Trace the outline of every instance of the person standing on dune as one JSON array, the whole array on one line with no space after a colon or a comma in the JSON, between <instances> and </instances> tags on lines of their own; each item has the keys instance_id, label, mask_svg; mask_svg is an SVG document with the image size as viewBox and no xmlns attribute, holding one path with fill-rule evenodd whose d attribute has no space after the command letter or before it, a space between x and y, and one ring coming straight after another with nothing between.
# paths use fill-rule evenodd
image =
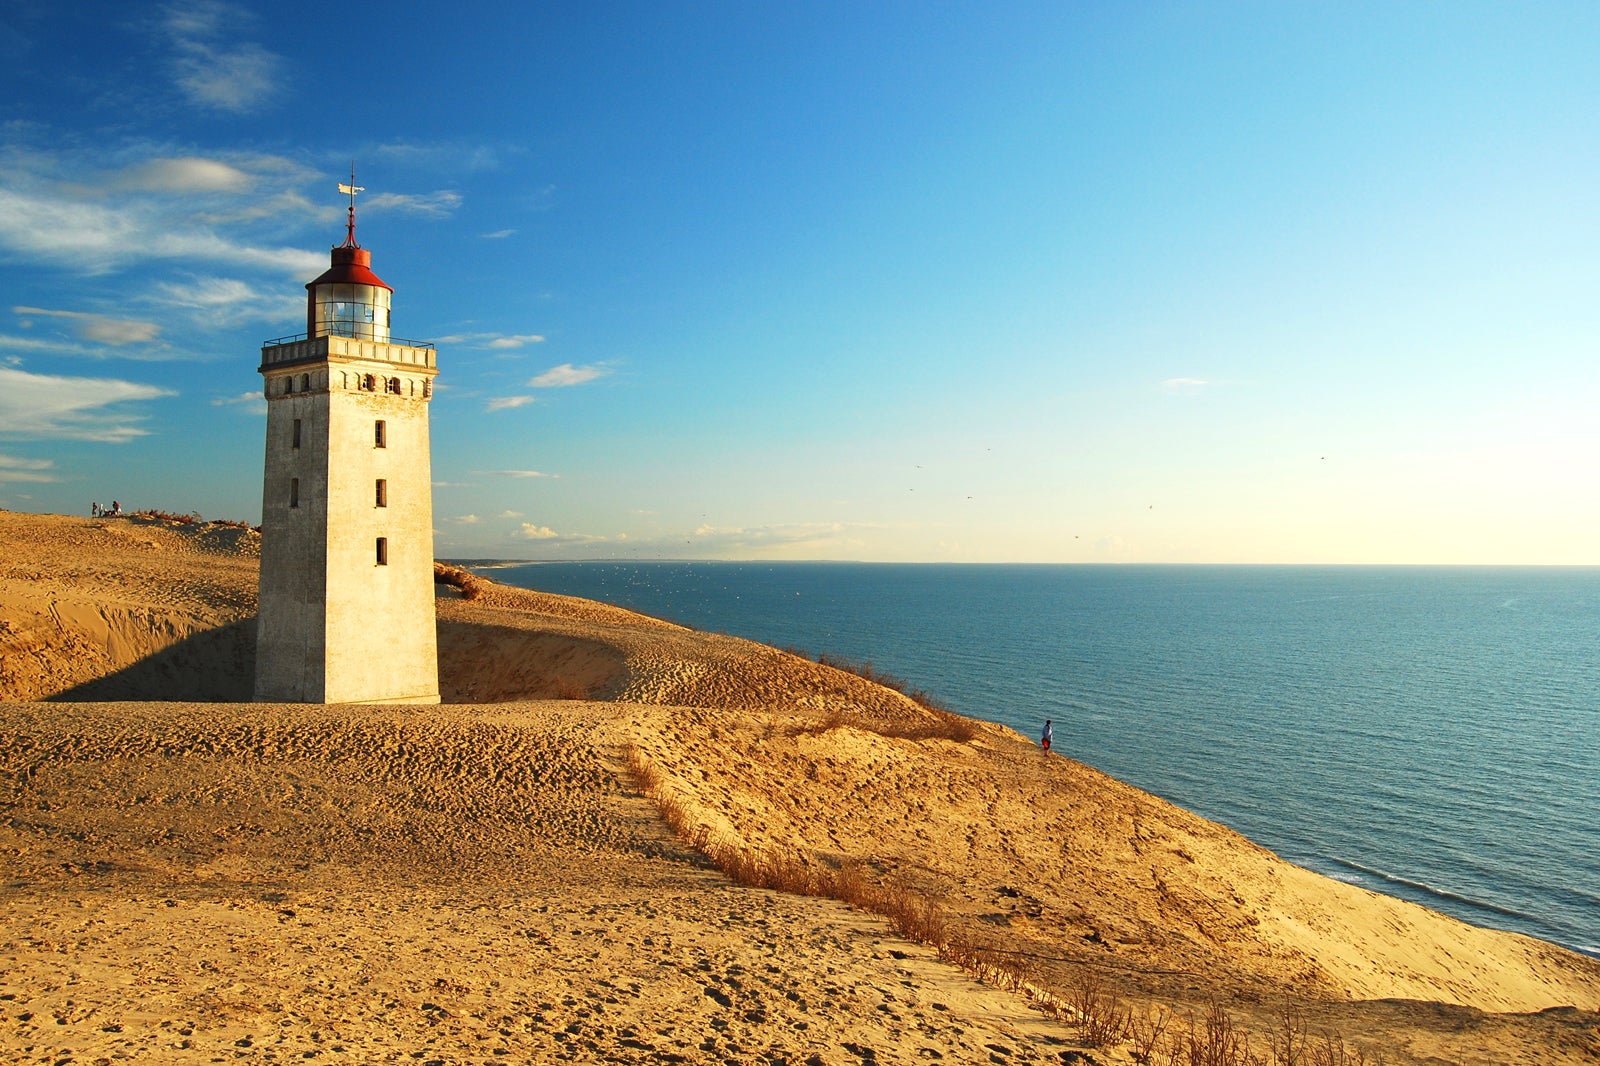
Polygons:
<instances>
[{"instance_id":1,"label":"person standing on dune","mask_svg":"<svg viewBox=\"0 0 1600 1066\"><path fill-rule=\"evenodd\" d=\"M1045 754L1049 753L1053 739L1053 733L1051 721L1047 719L1044 725L1041 737L1041 745Z\"/></svg>"}]
</instances>

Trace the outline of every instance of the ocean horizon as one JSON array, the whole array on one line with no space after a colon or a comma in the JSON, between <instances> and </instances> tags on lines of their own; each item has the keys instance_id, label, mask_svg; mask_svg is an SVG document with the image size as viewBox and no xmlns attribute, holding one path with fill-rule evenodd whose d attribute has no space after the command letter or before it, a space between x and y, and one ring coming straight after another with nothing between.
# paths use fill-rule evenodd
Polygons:
<instances>
[{"instance_id":1,"label":"ocean horizon","mask_svg":"<svg viewBox=\"0 0 1600 1066\"><path fill-rule=\"evenodd\" d=\"M471 562L504 583L607 602L693 627L874 665L965 715L999 722L1035 739L1050 718L1058 751L1232 828L1298 865L1482 925L1523 933L1600 957L1600 646L1600 568L1119 564L921 564L714 562Z\"/></svg>"}]
</instances>

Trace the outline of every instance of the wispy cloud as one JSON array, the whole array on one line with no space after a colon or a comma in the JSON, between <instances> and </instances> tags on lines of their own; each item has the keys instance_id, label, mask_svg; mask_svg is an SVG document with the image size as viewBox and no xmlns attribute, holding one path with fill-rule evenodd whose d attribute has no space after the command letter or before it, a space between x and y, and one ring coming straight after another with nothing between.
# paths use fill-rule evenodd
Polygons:
<instances>
[{"instance_id":1,"label":"wispy cloud","mask_svg":"<svg viewBox=\"0 0 1600 1066\"><path fill-rule=\"evenodd\" d=\"M177 85L193 103L209 108L238 113L254 110L276 95L285 66L283 58L252 42L240 40L252 16L246 9L216 0L191 0L165 8L162 28L174 53L172 65Z\"/></svg>"},{"instance_id":2,"label":"wispy cloud","mask_svg":"<svg viewBox=\"0 0 1600 1066\"><path fill-rule=\"evenodd\" d=\"M11 153L0 164L0 247L25 257L88 273L100 273L132 263L154 260L185 260L282 271L298 278L313 275L326 265L324 257L305 250L242 242L200 219L200 208L211 201L239 202L244 194L203 195L167 189L126 191L109 184L58 181L54 172L66 168L70 161L37 154Z\"/></svg>"},{"instance_id":3,"label":"wispy cloud","mask_svg":"<svg viewBox=\"0 0 1600 1066\"><path fill-rule=\"evenodd\" d=\"M554 388L575 386L587 383L607 375L611 372L607 364L600 363L576 368L571 364L563 364L549 369L529 380L527 386L533 388Z\"/></svg>"},{"instance_id":4,"label":"wispy cloud","mask_svg":"<svg viewBox=\"0 0 1600 1066\"><path fill-rule=\"evenodd\" d=\"M1189 377L1175 377L1161 381L1161 387L1168 391L1189 391L1204 388L1212 383L1204 379Z\"/></svg>"},{"instance_id":5,"label":"wispy cloud","mask_svg":"<svg viewBox=\"0 0 1600 1066\"><path fill-rule=\"evenodd\" d=\"M265 291L241 279L218 277L190 277L180 280L157 283L154 300L160 304L192 310L205 323L215 325L234 325L251 321L295 321L297 316L303 316L305 304L304 298L291 292Z\"/></svg>"},{"instance_id":6,"label":"wispy cloud","mask_svg":"<svg viewBox=\"0 0 1600 1066\"><path fill-rule=\"evenodd\" d=\"M235 407L246 413L254 415L265 415L267 408L266 399L260 390L249 391L230 396L213 398L210 402L211 406L218 407Z\"/></svg>"},{"instance_id":7,"label":"wispy cloud","mask_svg":"<svg viewBox=\"0 0 1600 1066\"><path fill-rule=\"evenodd\" d=\"M519 335L510 335L497 337L487 343L487 348L500 350L520 348L528 344L542 342L546 339L542 335L532 334L523 334Z\"/></svg>"},{"instance_id":8,"label":"wispy cloud","mask_svg":"<svg viewBox=\"0 0 1600 1066\"><path fill-rule=\"evenodd\" d=\"M454 334L439 338L437 344L459 347L500 351L515 350L529 345L544 342L545 336L537 334L515 334L511 335L493 332L478 332Z\"/></svg>"},{"instance_id":9,"label":"wispy cloud","mask_svg":"<svg viewBox=\"0 0 1600 1066\"><path fill-rule=\"evenodd\" d=\"M171 193L233 193L248 190L254 183L252 176L239 168L220 160L197 157L177 157L152 159L137 163L109 176L106 183L110 188L133 191Z\"/></svg>"},{"instance_id":10,"label":"wispy cloud","mask_svg":"<svg viewBox=\"0 0 1600 1066\"><path fill-rule=\"evenodd\" d=\"M834 549L859 545L858 529L839 522L812 522L781 524L753 527L732 527L703 524L683 539L690 554L733 555L778 555L792 557L799 551L810 549Z\"/></svg>"},{"instance_id":11,"label":"wispy cloud","mask_svg":"<svg viewBox=\"0 0 1600 1066\"><path fill-rule=\"evenodd\" d=\"M468 514L447 520L455 523L471 525L479 523L481 519L475 514Z\"/></svg>"},{"instance_id":12,"label":"wispy cloud","mask_svg":"<svg viewBox=\"0 0 1600 1066\"><path fill-rule=\"evenodd\" d=\"M487 412L493 412L501 410L518 408L538 401L536 396L519 396L496 397L489 400L486 406Z\"/></svg>"},{"instance_id":13,"label":"wispy cloud","mask_svg":"<svg viewBox=\"0 0 1600 1066\"><path fill-rule=\"evenodd\" d=\"M533 470L508 470L498 470L482 471L477 473L486 476L502 476L525 479L550 478L559 476Z\"/></svg>"},{"instance_id":14,"label":"wispy cloud","mask_svg":"<svg viewBox=\"0 0 1600 1066\"><path fill-rule=\"evenodd\" d=\"M13 353L21 352L54 356L70 356L97 359L113 358L143 361L167 361L192 358L191 354L175 349L164 342L159 341L137 346L109 346L76 340L61 334L39 335L0 334L0 359L12 365L20 365L21 359ZM28 320L23 320L23 329L29 328Z\"/></svg>"},{"instance_id":15,"label":"wispy cloud","mask_svg":"<svg viewBox=\"0 0 1600 1066\"><path fill-rule=\"evenodd\" d=\"M48 483L60 480L53 472L53 460L29 459L0 453L0 483Z\"/></svg>"},{"instance_id":16,"label":"wispy cloud","mask_svg":"<svg viewBox=\"0 0 1600 1066\"><path fill-rule=\"evenodd\" d=\"M129 409L131 404L176 394L163 388L115 379L71 377L35 374L10 367L0 367L0 436L25 439L51 438L120 443L148 433L138 424L145 416Z\"/></svg>"},{"instance_id":17,"label":"wispy cloud","mask_svg":"<svg viewBox=\"0 0 1600 1066\"><path fill-rule=\"evenodd\" d=\"M362 205L366 210L379 212L391 210L437 218L447 217L458 209L462 201L461 194L450 190L441 190L425 194L379 193L366 198Z\"/></svg>"},{"instance_id":18,"label":"wispy cloud","mask_svg":"<svg viewBox=\"0 0 1600 1066\"><path fill-rule=\"evenodd\" d=\"M478 172L498 169L502 162L502 156L508 149L477 143L440 141L421 144L406 142L391 142L373 147L370 151L377 156L403 163L412 168L422 167L457 171ZM520 149L510 148L510 154L520 154Z\"/></svg>"},{"instance_id":19,"label":"wispy cloud","mask_svg":"<svg viewBox=\"0 0 1600 1066\"><path fill-rule=\"evenodd\" d=\"M156 339L160 332L160 326L151 322L114 318L94 313L23 306L14 306L12 312L21 318L24 328L31 326L31 317L57 318L67 320L74 335L84 340L115 346L131 344L146 344Z\"/></svg>"},{"instance_id":20,"label":"wispy cloud","mask_svg":"<svg viewBox=\"0 0 1600 1066\"><path fill-rule=\"evenodd\" d=\"M502 229L496 231L480 234L481 239L495 240L503 239L513 235L517 232L515 229Z\"/></svg>"}]
</instances>

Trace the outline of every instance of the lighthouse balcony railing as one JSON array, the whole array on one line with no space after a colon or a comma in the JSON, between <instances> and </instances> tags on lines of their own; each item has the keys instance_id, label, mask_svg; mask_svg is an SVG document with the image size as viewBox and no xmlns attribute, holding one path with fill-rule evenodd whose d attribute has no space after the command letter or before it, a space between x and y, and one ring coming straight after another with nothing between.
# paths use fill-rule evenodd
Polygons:
<instances>
[{"instance_id":1,"label":"lighthouse balcony railing","mask_svg":"<svg viewBox=\"0 0 1600 1066\"><path fill-rule=\"evenodd\" d=\"M263 349L290 345L312 339L316 337L332 336L371 341L379 341L397 346L424 349L433 349L437 346L431 341L412 340L395 337L381 338L357 331L350 331L330 329L319 331L313 334L302 333L265 340L262 344Z\"/></svg>"}]
</instances>

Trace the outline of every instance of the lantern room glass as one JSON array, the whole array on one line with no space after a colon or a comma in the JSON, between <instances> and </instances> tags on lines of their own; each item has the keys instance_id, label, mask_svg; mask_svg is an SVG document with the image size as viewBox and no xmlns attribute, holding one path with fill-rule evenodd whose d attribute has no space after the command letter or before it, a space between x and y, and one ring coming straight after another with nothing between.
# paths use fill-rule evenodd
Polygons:
<instances>
[{"instance_id":1,"label":"lantern room glass","mask_svg":"<svg viewBox=\"0 0 1600 1066\"><path fill-rule=\"evenodd\" d=\"M386 288L353 284L328 284L316 286L312 336L333 335L385 342L389 340L390 305L391 293Z\"/></svg>"}]
</instances>

